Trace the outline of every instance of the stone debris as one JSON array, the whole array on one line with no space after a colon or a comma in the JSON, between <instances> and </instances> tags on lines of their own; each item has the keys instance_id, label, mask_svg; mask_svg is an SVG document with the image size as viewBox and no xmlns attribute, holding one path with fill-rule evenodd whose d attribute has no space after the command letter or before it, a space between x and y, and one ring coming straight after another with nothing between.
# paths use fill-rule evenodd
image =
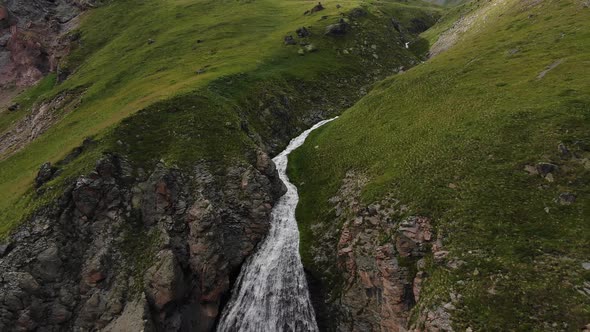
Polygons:
<instances>
[{"instance_id":1,"label":"stone debris","mask_svg":"<svg viewBox=\"0 0 590 332\"><path fill-rule=\"evenodd\" d=\"M572 193L566 192L565 193L561 193L556 200L560 205L570 205L576 202L576 195Z\"/></svg>"},{"instance_id":2,"label":"stone debris","mask_svg":"<svg viewBox=\"0 0 590 332\"><path fill-rule=\"evenodd\" d=\"M297 43L293 37L294 36L289 35L284 37L284 44L287 45L297 45Z\"/></svg>"}]
</instances>

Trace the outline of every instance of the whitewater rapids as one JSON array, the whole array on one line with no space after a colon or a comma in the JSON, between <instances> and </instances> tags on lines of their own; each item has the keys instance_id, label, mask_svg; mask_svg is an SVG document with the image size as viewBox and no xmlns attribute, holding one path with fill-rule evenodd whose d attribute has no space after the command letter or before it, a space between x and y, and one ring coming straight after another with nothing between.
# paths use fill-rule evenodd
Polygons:
<instances>
[{"instance_id":1,"label":"whitewater rapids","mask_svg":"<svg viewBox=\"0 0 590 332\"><path fill-rule=\"evenodd\" d=\"M271 227L268 235L255 252L244 264L232 292L232 297L223 312L217 330L219 332L245 331L249 332L278 331L319 331L310 299L306 280L299 252L299 234L295 215L295 211L299 198L297 189L289 180L287 174L288 155L303 144L305 140L312 131L335 119L333 118L318 123L291 141L286 149L273 159L280 177L287 187L287 193L280 198L271 213Z\"/></svg>"}]
</instances>

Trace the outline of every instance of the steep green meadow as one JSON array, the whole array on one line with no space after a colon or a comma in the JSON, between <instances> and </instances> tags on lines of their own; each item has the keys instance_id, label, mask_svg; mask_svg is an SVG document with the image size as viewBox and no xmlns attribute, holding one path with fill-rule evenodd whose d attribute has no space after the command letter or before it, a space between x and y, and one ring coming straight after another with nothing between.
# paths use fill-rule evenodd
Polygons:
<instances>
[{"instance_id":1,"label":"steep green meadow","mask_svg":"<svg viewBox=\"0 0 590 332\"><path fill-rule=\"evenodd\" d=\"M390 74L392 69L418 62L419 58L399 42L390 22L390 15L395 15L408 27L412 18L418 17L432 25L437 19L438 7L431 7L418 1L404 2L323 1L326 10L310 15L302 15L316 3L302 0L215 1L193 0L155 1L121 0L87 12L79 29L71 33L75 50L60 66L73 74L61 84L55 84L55 75L51 75L17 98L25 110L64 91L84 91L80 104L72 111L66 114L59 110L60 121L36 140L14 155L0 157L0 237L4 236L27 215L55 198L72 178L89 170L102 152L113 151L129 156L139 166L148 168L161 159L171 166L187 167L200 159L222 163L244 158L245 149L261 142L249 138L242 124L245 119L250 125L251 135L268 139L277 136L275 124L264 119L278 117L268 111L276 100L287 100L288 109L301 109L301 113L285 114L291 127L285 134L293 134L308 125L309 108L326 106L325 113L338 112L358 99L359 87ZM99 143L92 145L78 159L62 167L61 175L46 186L44 195L38 195L33 188L32 182L40 165L46 161L57 162L87 137L92 137ZM370 17L361 17L350 33L343 37L324 36L325 27L361 5L370 12ZM283 36L292 35L301 26L311 27L312 36L305 39L318 50L301 56L298 52L302 46L283 46ZM4 132L28 112L0 113L0 131ZM379 48L372 52L381 57L379 61L359 51L361 47L369 49L368 41ZM340 50L354 47L356 51L343 54ZM129 117L142 109L140 115Z\"/></svg>"},{"instance_id":2,"label":"steep green meadow","mask_svg":"<svg viewBox=\"0 0 590 332\"><path fill-rule=\"evenodd\" d=\"M494 6L487 17L479 17L453 48L404 73L388 78L337 120L312 134L304 146L292 154L289 174L299 186L301 201L297 213L302 236L301 247L304 264L313 274L329 284L322 272L324 267L314 265L309 250L312 243L310 228L331 222L335 213L327 199L335 195L347 171L355 169L371 178L361 195L366 203L379 200L390 192L410 208L406 215L423 215L433 218L438 232L443 232L445 249L465 263L455 270L429 263L429 275L418 308L430 308L449 301L449 293L456 292L464 297L451 316L456 330L493 331L578 330L590 322L590 301L580 290L584 282L590 280L590 272L581 268L590 256L590 31L590 9L581 1L506 1L474 1L468 7ZM525 172L525 166L548 161L559 166L553 182ZM559 204L558 195L572 192L578 199L571 205ZM423 36L430 41L446 28L436 27ZM570 155L557 151L561 142L569 149ZM393 242L393 234L380 234L382 238ZM465 8L449 13L457 17Z\"/></svg>"}]
</instances>

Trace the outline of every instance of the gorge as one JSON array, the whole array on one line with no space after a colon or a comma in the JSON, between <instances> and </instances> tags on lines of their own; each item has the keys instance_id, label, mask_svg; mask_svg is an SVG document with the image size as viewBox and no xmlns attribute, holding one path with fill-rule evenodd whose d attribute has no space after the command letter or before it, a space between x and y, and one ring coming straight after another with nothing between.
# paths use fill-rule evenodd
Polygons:
<instances>
[{"instance_id":1,"label":"gorge","mask_svg":"<svg viewBox=\"0 0 590 332\"><path fill-rule=\"evenodd\" d=\"M590 3L586 0L321 0L229 0L0 0L0 331L590 331L590 129Z\"/></svg>"},{"instance_id":2,"label":"gorge","mask_svg":"<svg viewBox=\"0 0 590 332\"><path fill-rule=\"evenodd\" d=\"M273 159L280 177L287 187L287 191L279 200L271 212L271 227L269 233L255 253L251 255L245 263L234 287L232 297L221 318L217 331L318 331L314 312L309 298L307 282L299 254L299 236L295 214L299 198L296 187L290 182L286 173L289 154L303 144L308 135L314 130L335 119L320 121L291 141L285 150Z\"/></svg>"}]
</instances>

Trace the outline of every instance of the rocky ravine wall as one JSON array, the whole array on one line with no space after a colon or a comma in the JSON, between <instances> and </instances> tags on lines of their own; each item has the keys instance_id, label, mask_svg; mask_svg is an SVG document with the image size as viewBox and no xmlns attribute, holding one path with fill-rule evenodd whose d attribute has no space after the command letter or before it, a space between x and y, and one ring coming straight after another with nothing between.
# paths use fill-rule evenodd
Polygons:
<instances>
[{"instance_id":1,"label":"rocky ravine wall","mask_svg":"<svg viewBox=\"0 0 590 332\"><path fill-rule=\"evenodd\" d=\"M196 166L192 172L182 172L159 165L151 174L132 169L125 160L109 154L97 162L95 171L78 178L54 205L40 211L27 223L19 228L8 243L0 246L0 331L43 329L47 331L73 330L137 331L172 330L208 331L213 327L222 301L230 286L230 276L237 273L241 264L268 231L270 212L274 203L283 193L285 189L270 158L264 152L258 152L252 165L244 163L227 168L224 175L212 175L205 165Z\"/></svg>"},{"instance_id":2,"label":"rocky ravine wall","mask_svg":"<svg viewBox=\"0 0 590 332\"><path fill-rule=\"evenodd\" d=\"M368 204L360 203L360 192L369 180L363 174L351 171L346 176L338 193L330 199L336 218L327 223L312 225L313 239L310 249L313 261L310 267L324 284L312 281L313 294L319 326L328 331L425 331L451 331L450 315L442 307L436 312L425 311L418 313L419 328L409 328L411 311L419 299L423 282L427 277L425 257L433 255L435 264L447 264L451 269L454 263L448 261L448 252L443 249L442 236L436 236L430 219L422 216L406 216L409 208L390 194L379 201Z\"/></svg>"},{"instance_id":3,"label":"rocky ravine wall","mask_svg":"<svg viewBox=\"0 0 590 332\"><path fill-rule=\"evenodd\" d=\"M57 0L53 1L43 0L2 0L0 4L0 88L25 87L32 85L40 80L46 74L57 71L59 59L69 53L69 45L71 40L65 35L77 26L77 16L85 9L97 5L101 0Z\"/></svg>"}]
</instances>

